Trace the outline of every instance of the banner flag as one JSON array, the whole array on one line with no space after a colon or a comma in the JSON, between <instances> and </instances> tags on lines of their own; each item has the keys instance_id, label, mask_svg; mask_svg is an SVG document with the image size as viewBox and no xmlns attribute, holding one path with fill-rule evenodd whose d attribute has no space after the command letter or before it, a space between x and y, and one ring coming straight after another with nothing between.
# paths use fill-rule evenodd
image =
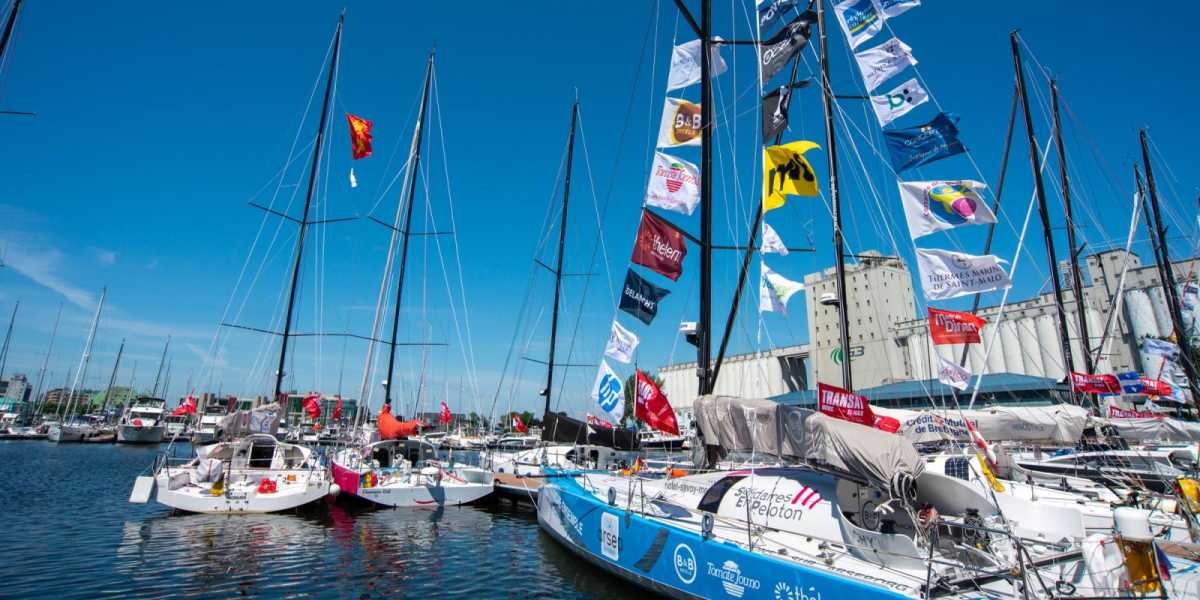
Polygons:
<instances>
[{"instance_id":1,"label":"banner flag","mask_svg":"<svg viewBox=\"0 0 1200 600\"><path fill-rule=\"evenodd\" d=\"M673 280L677 280L682 272L682 263L687 251L686 242L682 233L673 226L652 213L644 210L636 238L631 261L635 264L644 266Z\"/></svg>"},{"instance_id":2,"label":"banner flag","mask_svg":"<svg viewBox=\"0 0 1200 600\"><path fill-rule=\"evenodd\" d=\"M624 410L624 396L622 392L622 384L620 379L617 375L608 365L606 361L602 360L591 393L591 397L601 409L608 416L615 422L619 422L623 416Z\"/></svg>"},{"instance_id":3,"label":"banner flag","mask_svg":"<svg viewBox=\"0 0 1200 600\"><path fill-rule=\"evenodd\" d=\"M587 412L586 419L587 424L592 427L598 429L612 429L613 425L609 422Z\"/></svg>"},{"instance_id":4,"label":"banner flag","mask_svg":"<svg viewBox=\"0 0 1200 600\"><path fill-rule=\"evenodd\" d=\"M633 355L639 343L639 339L637 335L626 329L616 320L613 320L612 327L609 339L606 346L605 355L620 362L628 364L632 362Z\"/></svg>"},{"instance_id":5,"label":"banner flag","mask_svg":"<svg viewBox=\"0 0 1200 600\"><path fill-rule=\"evenodd\" d=\"M917 79L913 78L884 95L876 96L871 96L872 106L882 128L898 118L906 114L918 106L928 101L929 97L926 91L922 88Z\"/></svg>"},{"instance_id":6,"label":"banner flag","mask_svg":"<svg viewBox=\"0 0 1200 600\"><path fill-rule=\"evenodd\" d=\"M877 10L886 18L896 17L912 8L920 6L920 0L873 0Z\"/></svg>"},{"instance_id":7,"label":"banner flag","mask_svg":"<svg viewBox=\"0 0 1200 600\"><path fill-rule=\"evenodd\" d=\"M371 156L372 152L372 140L371 129L373 125L372 121L367 120L348 113L346 113L348 121L351 140L352 154L352 159L356 160Z\"/></svg>"},{"instance_id":8,"label":"banner flag","mask_svg":"<svg viewBox=\"0 0 1200 600\"><path fill-rule=\"evenodd\" d=\"M812 11L806 11L795 18L769 39L760 42L759 51L761 86L765 89L770 81L790 60L807 46L811 32L811 27L816 21L816 13Z\"/></svg>"},{"instance_id":9,"label":"banner flag","mask_svg":"<svg viewBox=\"0 0 1200 600\"><path fill-rule=\"evenodd\" d=\"M956 362L944 358L939 355L938 357L940 364L938 372L938 381L961 391L967 389L972 375L969 370L961 366Z\"/></svg>"},{"instance_id":10,"label":"banner flag","mask_svg":"<svg viewBox=\"0 0 1200 600\"><path fill-rule=\"evenodd\" d=\"M786 85L782 85L763 97L762 110L762 134L764 140L771 140L783 133L788 127L788 112L793 89Z\"/></svg>"},{"instance_id":11,"label":"banner flag","mask_svg":"<svg viewBox=\"0 0 1200 600\"><path fill-rule=\"evenodd\" d=\"M1102 394L1121 394L1122 388L1116 376L1109 374L1087 374L1075 372L1070 373L1071 378L1072 390L1076 392Z\"/></svg>"},{"instance_id":12,"label":"banner flag","mask_svg":"<svg viewBox=\"0 0 1200 600\"><path fill-rule=\"evenodd\" d=\"M676 416L667 398L653 380L641 371L636 370L635 416L644 422L652 429L678 435L679 431Z\"/></svg>"},{"instance_id":13,"label":"banner flag","mask_svg":"<svg viewBox=\"0 0 1200 600\"><path fill-rule=\"evenodd\" d=\"M880 12L872 0L846 0L837 4L833 8L838 21L845 34L851 49L854 49L881 31L884 23L885 18Z\"/></svg>"},{"instance_id":14,"label":"banner flag","mask_svg":"<svg viewBox=\"0 0 1200 600\"><path fill-rule=\"evenodd\" d=\"M673 49L667 89L669 91L683 88L701 82L701 40L697 39L674 47ZM720 54L718 45L713 44L710 48L710 71L713 78L727 71L727 66Z\"/></svg>"},{"instance_id":15,"label":"banner flag","mask_svg":"<svg viewBox=\"0 0 1200 600\"><path fill-rule=\"evenodd\" d=\"M898 420L892 417L874 415L868 401L865 397L835 386L818 383L818 411L832 417L857 423L892 433L896 433L899 429L901 424Z\"/></svg>"},{"instance_id":16,"label":"banner flag","mask_svg":"<svg viewBox=\"0 0 1200 600\"><path fill-rule=\"evenodd\" d=\"M631 269L628 269L619 305L620 309L649 325L657 314L657 307L662 298L668 295L671 291L659 287L641 277Z\"/></svg>"},{"instance_id":17,"label":"banner flag","mask_svg":"<svg viewBox=\"0 0 1200 600\"><path fill-rule=\"evenodd\" d=\"M985 185L974 180L940 181L916 181L899 183L900 197L912 239L964 225L996 223L996 217L978 191L984 189Z\"/></svg>"},{"instance_id":18,"label":"banner flag","mask_svg":"<svg viewBox=\"0 0 1200 600\"><path fill-rule=\"evenodd\" d=\"M1108 418L1118 418L1122 419L1129 418L1161 418L1164 416L1155 412L1145 411L1129 410L1120 408L1110 404Z\"/></svg>"},{"instance_id":19,"label":"banner flag","mask_svg":"<svg viewBox=\"0 0 1200 600\"><path fill-rule=\"evenodd\" d=\"M666 98L657 143L657 147L692 146L701 146L701 105L680 99Z\"/></svg>"},{"instance_id":20,"label":"banner flag","mask_svg":"<svg viewBox=\"0 0 1200 600\"><path fill-rule=\"evenodd\" d=\"M816 176L804 155L809 150L821 147L812 141L797 141L782 145L764 147L763 152L763 213L782 206L786 200L786 195L818 196Z\"/></svg>"},{"instance_id":21,"label":"banner flag","mask_svg":"<svg viewBox=\"0 0 1200 600\"><path fill-rule=\"evenodd\" d=\"M787 256L789 252L785 244L775 230L767 223L763 220L762 227L760 253L765 254L773 253Z\"/></svg>"},{"instance_id":22,"label":"banner flag","mask_svg":"<svg viewBox=\"0 0 1200 600\"><path fill-rule=\"evenodd\" d=\"M912 54L913 49L897 38L893 37L881 45L859 52L855 53L855 58L860 70L865 85L868 90L872 91L885 81L903 71L910 66L914 66L919 63Z\"/></svg>"},{"instance_id":23,"label":"banner flag","mask_svg":"<svg viewBox=\"0 0 1200 600\"><path fill-rule=\"evenodd\" d=\"M1009 288L1012 284L1010 277L999 264L1004 260L992 255L978 256L945 250L916 248L917 262L925 297L930 300L943 300L970 294Z\"/></svg>"},{"instance_id":24,"label":"banner flag","mask_svg":"<svg viewBox=\"0 0 1200 600\"><path fill-rule=\"evenodd\" d=\"M1135 371L1126 371L1128 372L1117 373L1116 376L1122 388L1123 394L1140 394L1144 393L1145 387L1142 383L1142 379L1139 373Z\"/></svg>"},{"instance_id":25,"label":"banner flag","mask_svg":"<svg viewBox=\"0 0 1200 600\"><path fill-rule=\"evenodd\" d=\"M767 0L765 3L760 0L760 4L757 9L760 34L765 33L772 27L782 20L787 13L797 8L800 0Z\"/></svg>"},{"instance_id":26,"label":"banner flag","mask_svg":"<svg viewBox=\"0 0 1200 600\"><path fill-rule=\"evenodd\" d=\"M677 212L688 215L692 214L700 200L700 173L696 165L676 157L656 151L652 165L651 174L646 193L645 200L647 205Z\"/></svg>"},{"instance_id":27,"label":"banner flag","mask_svg":"<svg viewBox=\"0 0 1200 600\"><path fill-rule=\"evenodd\" d=\"M891 163L897 173L913 167L919 166L962 153L966 151L965 147L958 138L958 131L955 125L956 117L940 112L932 121L920 126L883 132Z\"/></svg>"},{"instance_id":28,"label":"banner flag","mask_svg":"<svg viewBox=\"0 0 1200 600\"><path fill-rule=\"evenodd\" d=\"M971 313L945 310L927 307L930 334L934 345L981 343L980 332L986 320Z\"/></svg>"},{"instance_id":29,"label":"banner flag","mask_svg":"<svg viewBox=\"0 0 1200 600\"><path fill-rule=\"evenodd\" d=\"M764 261L760 261L760 312L775 312L787 315L786 305L791 296L804 289L804 284L789 280L771 270Z\"/></svg>"}]
</instances>

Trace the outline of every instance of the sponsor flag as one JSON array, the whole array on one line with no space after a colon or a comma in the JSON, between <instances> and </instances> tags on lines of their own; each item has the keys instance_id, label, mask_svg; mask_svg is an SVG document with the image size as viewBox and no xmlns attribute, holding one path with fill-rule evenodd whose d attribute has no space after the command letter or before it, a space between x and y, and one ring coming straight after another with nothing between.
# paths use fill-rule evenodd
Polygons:
<instances>
[{"instance_id":1,"label":"sponsor flag","mask_svg":"<svg viewBox=\"0 0 1200 600\"><path fill-rule=\"evenodd\" d=\"M311 419L315 420L320 418L321 412L320 395L316 394L311 394L306 396L303 402L303 408Z\"/></svg>"},{"instance_id":2,"label":"sponsor flag","mask_svg":"<svg viewBox=\"0 0 1200 600\"><path fill-rule=\"evenodd\" d=\"M612 429L613 425L607 421L589 413L586 416L586 421L588 425L596 429Z\"/></svg>"},{"instance_id":3,"label":"sponsor flag","mask_svg":"<svg viewBox=\"0 0 1200 600\"><path fill-rule=\"evenodd\" d=\"M782 145L765 147L763 151L763 213L782 206L786 200L786 195L818 196L816 177L809 162L804 155L808 150L821 147L812 141L798 141Z\"/></svg>"},{"instance_id":4,"label":"sponsor flag","mask_svg":"<svg viewBox=\"0 0 1200 600\"><path fill-rule=\"evenodd\" d=\"M938 378L939 382L961 391L965 390L969 385L970 379L972 375L969 370L961 366L956 362L947 359L938 355L940 364L938 372Z\"/></svg>"},{"instance_id":5,"label":"sponsor flag","mask_svg":"<svg viewBox=\"0 0 1200 600\"><path fill-rule=\"evenodd\" d=\"M906 114L918 106L928 101L928 95L916 78L912 78L886 94L870 97L874 111L882 127L886 126L896 119Z\"/></svg>"},{"instance_id":6,"label":"sponsor flag","mask_svg":"<svg viewBox=\"0 0 1200 600\"><path fill-rule=\"evenodd\" d=\"M674 47L668 81L668 91L684 88L701 82L701 40L697 39ZM713 78L727 71L727 66L720 54L718 46L714 44L710 49L710 71Z\"/></svg>"},{"instance_id":7,"label":"sponsor flag","mask_svg":"<svg viewBox=\"0 0 1200 600\"><path fill-rule=\"evenodd\" d=\"M986 459L987 463L994 469L996 465L996 457L989 444L978 431L973 422L969 419L964 419L968 433L972 442L978 449Z\"/></svg>"},{"instance_id":8,"label":"sponsor flag","mask_svg":"<svg viewBox=\"0 0 1200 600\"><path fill-rule=\"evenodd\" d=\"M912 8L920 6L920 0L873 0L878 12L887 18L896 17Z\"/></svg>"},{"instance_id":9,"label":"sponsor flag","mask_svg":"<svg viewBox=\"0 0 1200 600\"><path fill-rule=\"evenodd\" d=\"M679 430L675 414L667 398L653 381L641 371L637 369L636 375L635 416L644 422L652 429L669 433L679 436Z\"/></svg>"},{"instance_id":10,"label":"sponsor flag","mask_svg":"<svg viewBox=\"0 0 1200 600\"><path fill-rule=\"evenodd\" d=\"M1158 379L1142 378L1138 378L1142 391L1140 392L1150 396L1154 396L1170 398L1174 396L1174 391L1171 385L1164 381Z\"/></svg>"},{"instance_id":11,"label":"sponsor flag","mask_svg":"<svg viewBox=\"0 0 1200 600\"><path fill-rule=\"evenodd\" d=\"M765 220L762 224L762 238L760 248L762 254L774 253L786 256L789 252L786 246L778 234Z\"/></svg>"},{"instance_id":12,"label":"sponsor flag","mask_svg":"<svg viewBox=\"0 0 1200 600\"><path fill-rule=\"evenodd\" d=\"M640 226L636 237L631 262L644 266L673 280L677 280L682 272L682 263L687 251L686 242L681 232L673 226L649 211L643 211Z\"/></svg>"},{"instance_id":13,"label":"sponsor flag","mask_svg":"<svg viewBox=\"0 0 1200 600\"><path fill-rule=\"evenodd\" d=\"M981 343L980 332L986 320L971 313L945 310L928 307L927 311L931 338L934 345Z\"/></svg>"},{"instance_id":14,"label":"sponsor flag","mask_svg":"<svg viewBox=\"0 0 1200 600\"><path fill-rule=\"evenodd\" d=\"M762 108L762 134L764 140L771 140L783 133L788 127L788 114L793 88L787 85L782 85L763 97Z\"/></svg>"},{"instance_id":15,"label":"sponsor flag","mask_svg":"<svg viewBox=\"0 0 1200 600\"><path fill-rule=\"evenodd\" d=\"M932 181L899 182L900 197L912 239L963 225L996 223L996 216L978 192L986 187L983 183L971 180L947 181Z\"/></svg>"},{"instance_id":16,"label":"sponsor flag","mask_svg":"<svg viewBox=\"0 0 1200 600\"><path fill-rule=\"evenodd\" d=\"M701 142L701 104L680 99L666 98L657 143L657 147L692 146L699 146Z\"/></svg>"},{"instance_id":17,"label":"sponsor flag","mask_svg":"<svg viewBox=\"0 0 1200 600\"><path fill-rule=\"evenodd\" d=\"M1157 541L1153 542L1155 551L1159 577L1164 582L1171 582L1171 577L1170 572L1174 568L1165 552Z\"/></svg>"},{"instance_id":18,"label":"sponsor flag","mask_svg":"<svg viewBox=\"0 0 1200 600\"><path fill-rule=\"evenodd\" d=\"M1072 391L1084 393L1107 394L1121 394L1121 386L1118 380L1114 375L1108 374L1087 374L1075 372L1071 372Z\"/></svg>"},{"instance_id":19,"label":"sponsor flag","mask_svg":"<svg viewBox=\"0 0 1200 600\"><path fill-rule=\"evenodd\" d=\"M605 355L618 361L626 364L631 363L634 352L639 343L639 337L632 332L626 329L616 320L613 320L612 327L609 339L606 346Z\"/></svg>"},{"instance_id":20,"label":"sponsor flag","mask_svg":"<svg viewBox=\"0 0 1200 600\"><path fill-rule=\"evenodd\" d=\"M919 126L883 132L892 166L898 173L907 169L919 166L965 152L965 147L958 138L958 131L955 125L956 117L944 113L940 113L928 123Z\"/></svg>"},{"instance_id":21,"label":"sponsor flag","mask_svg":"<svg viewBox=\"0 0 1200 600\"><path fill-rule=\"evenodd\" d=\"M915 66L918 62L912 54L913 49L897 38L893 37L881 45L859 52L855 53L855 59L859 67L864 83L868 90L872 91L882 83L911 66Z\"/></svg>"},{"instance_id":22,"label":"sponsor flag","mask_svg":"<svg viewBox=\"0 0 1200 600\"><path fill-rule=\"evenodd\" d=\"M1109 418L1162 418L1162 415L1147 411L1141 411L1124 409L1110 404L1109 409Z\"/></svg>"},{"instance_id":23,"label":"sponsor flag","mask_svg":"<svg viewBox=\"0 0 1200 600\"><path fill-rule=\"evenodd\" d=\"M372 140L371 129L373 125L371 121L346 113L349 125L352 153L352 158L355 160L371 156L372 150Z\"/></svg>"},{"instance_id":24,"label":"sponsor flag","mask_svg":"<svg viewBox=\"0 0 1200 600\"><path fill-rule=\"evenodd\" d=\"M784 16L789 12L797 8L800 0L769 0L765 2L761 2L757 9L760 33L766 32L772 27L781 21Z\"/></svg>"},{"instance_id":25,"label":"sponsor flag","mask_svg":"<svg viewBox=\"0 0 1200 600\"><path fill-rule=\"evenodd\" d=\"M818 382L818 411L832 417L857 423L871 427L875 426L875 417L866 398L842 388Z\"/></svg>"},{"instance_id":26,"label":"sponsor flag","mask_svg":"<svg viewBox=\"0 0 1200 600\"><path fill-rule=\"evenodd\" d=\"M1152 398L1147 398L1147 399L1144 405L1144 409L1151 412L1158 413L1168 412L1171 410L1161 406L1154 402Z\"/></svg>"},{"instance_id":27,"label":"sponsor flag","mask_svg":"<svg viewBox=\"0 0 1200 600\"><path fill-rule=\"evenodd\" d=\"M764 261L760 261L761 268L760 275L760 312L775 312L787 315L786 305L791 296L804 289L804 284L789 280L771 270Z\"/></svg>"},{"instance_id":28,"label":"sponsor flag","mask_svg":"<svg viewBox=\"0 0 1200 600\"><path fill-rule=\"evenodd\" d=\"M1193 283L1189 282L1182 286L1181 304L1184 311L1193 311L1200 300L1200 287Z\"/></svg>"},{"instance_id":29,"label":"sponsor flag","mask_svg":"<svg viewBox=\"0 0 1200 600\"><path fill-rule=\"evenodd\" d=\"M446 424L450 423L452 420L452 414L446 402L443 400L440 404L440 408L439 415L438 419L439 423Z\"/></svg>"},{"instance_id":30,"label":"sponsor flag","mask_svg":"<svg viewBox=\"0 0 1200 600\"><path fill-rule=\"evenodd\" d=\"M349 182L351 188L357 188L357 180L353 168L351 168L349 174Z\"/></svg>"},{"instance_id":31,"label":"sponsor flag","mask_svg":"<svg viewBox=\"0 0 1200 600\"><path fill-rule=\"evenodd\" d=\"M1179 349L1177 345L1168 341L1147 337L1142 340L1143 349L1148 355L1161 357L1167 361L1176 361L1179 357Z\"/></svg>"},{"instance_id":32,"label":"sponsor flag","mask_svg":"<svg viewBox=\"0 0 1200 600\"><path fill-rule=\"evenodd\" d=\"M342 416L343 408L343 401L340 395L335 395L336 402L332 417L335 420L340 420Z\"/></svg>"},{"instance_id":33,"label":"sponsor flag","mask_svg":"<svg viewBox=\"0 0 1200 600\"><path fill-rule=\"evenodd\" d=\"M769 39L760 42L759 52L761 83L762 87L767 87L767 83L797 54L805 48L809 40L811 27L816 21L816 13L812 11L806 11L795 18Z\"/></svg>"},{"instance_id":34,"label":"sponsor flag","mask_svg":"<svg viewBox=\"0 0 1200 600\"><path fill-rule=\"evenodd\" d=\"M195 397L189 394L177 407L173 412L173 416L179 416L187 414L195 414L197 410L197 402Z\"/></svg>"},{"instance_id":35,"label":"sponsor flag","mask_svg":"<svg viewBox=\"0 0 1200 600\"><path fill-rule=\"evenodd\" d=\"M521 419L520 415L514 412L512 415L512 427L517 431L521 433L525 433L528 429Z\"/></svg>"},{"instance_id":36,"label":"sponsor flag","mask_svg":"<svg viewBox=\"0 0 1200 600\"><path fill-rule=\"evenodd\" d=\"M655 152L650 178L647 189L645 199L647 205L691 215L699 203L700 195L700 171L693 163L659 152Z\"/></svg>"},{"instance_id":37,"label":"sponsor flag","mask_svg":"<svg viewBox=\"0 0 1200 600\"><path fill-rule=\"evenodd\" d=\"M624 396L622 392L622 384L620 379L614 371L608 366L606 361L602 360L591 393L591 397L606 415L614 421L619 421L623 417L624 405Z\"/></svg>"},{"instance_id":38,"label":"sponsor flag","mask_svg":"<svg viewBox=\"0 0 1200 600\"><path fill-rule=\"evenodd\" d=\"M628 269L620 301L619 308L649 325L657 314L658 303L671 292L659 287L641 277L631 269Z\"/></svg>"},{"instance_id":39,"label":"sponsor flag","mask_svg":"<svg viewBox=\"0 0 1200 600\"><path fill-rule=\"evenodd\" d=\"M851 49L856 48L882 30L885 18L878 9L873 0L846 0L833 6L835 14L845 34Z\"/></svg>"},{"instance_id":40,"label":"sponsor flag","mask_svg":"<svg viewBox=\"0 0 1200 600\"><path fill-rule=\"evenodd\" d=\"M979 256L945 250L916 248L917 262L925 297L930 300L943 300L970 294L1009 288L1012 284L1010 277L999 264L1004 260L994 255Z\"/></svg>"},{"instance_id":41,"label":"sponsor flag","mask_svg":"<svg viewBox=\"0 0 1200 600\"><path fill-rule=\"evenodd\" d=\"M1116 376L1122 388L1122 392L1126 394L1140 394L1144 393L1145 387L1142 382L1142 379L1139 373L1135 371L1129 371L1127 372L1117 373Z\"/></svg>"}]
</instances>

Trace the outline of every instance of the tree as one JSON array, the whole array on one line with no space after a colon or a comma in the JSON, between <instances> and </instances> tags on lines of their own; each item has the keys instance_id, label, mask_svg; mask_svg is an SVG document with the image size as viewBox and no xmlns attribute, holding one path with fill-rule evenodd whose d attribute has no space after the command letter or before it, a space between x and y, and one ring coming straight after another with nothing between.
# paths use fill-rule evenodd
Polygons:
<instances>
[{"instance_id":1,"label":"tree","mask_svg":"<svg viewBox=\"0 0 1200 600\"><path fill-rule=\"evenodd\" d=\"M621 425L625 426L627 422L631 419L640 424L640 420L636 419L635 412L636 376L636 372L628 377L624 386L624 412L621 421ZM646 373L647 377L657 385L660 389L664 383L663 379L655 374Z\"/></svg>"}]
</instances>

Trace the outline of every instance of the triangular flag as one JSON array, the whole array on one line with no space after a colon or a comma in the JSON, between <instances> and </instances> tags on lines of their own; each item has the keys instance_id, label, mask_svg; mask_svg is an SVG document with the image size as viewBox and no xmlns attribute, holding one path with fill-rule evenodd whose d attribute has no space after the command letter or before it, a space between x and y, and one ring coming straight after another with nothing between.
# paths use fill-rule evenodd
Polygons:
<instances>
[{"instance_id":1,"label":"triangular flag","mask_svg":"<svg viewBox=\"0 0 1200 600\"><path fill-rule=\"evenodd\" d=\"M761 268L760 293L760 312L775 312L786 314L786 305L791 296L804 289L804 284L789 280L772 271L764 262L760 262Z\"/></svg>"},{"instance_id":2,"label":"triangular flag","mask_svg":"<svg viewBox=\"0 0 1200 600\"><path fill-rule=\"evenodd\" d=\"M786 256L789 252L785 244L777 233L765 220L762 224L762 239L759 251L763 254L774 253Z\"/></svg>"},{"instance_id":3,"label":"triangular flag","mask_svg":"<svg viewBox=\"0 0 1200 600\"><path fill-rule=\"evenodd\" d=\"M357 182L355 174L353 168L351 168L349 174L349 180L351 188L357 188Z\"/></svg>"}]
</instances>

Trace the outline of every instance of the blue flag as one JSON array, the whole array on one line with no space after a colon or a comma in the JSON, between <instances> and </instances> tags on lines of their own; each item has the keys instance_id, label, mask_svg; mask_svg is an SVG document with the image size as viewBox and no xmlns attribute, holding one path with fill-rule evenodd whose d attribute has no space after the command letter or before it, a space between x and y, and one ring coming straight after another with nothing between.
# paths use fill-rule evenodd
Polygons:
<instances>
[{"instance_id":1,"label":"blue flag","mask_svg":"<svg viewBox=\"0 0 1200 600\"><path fill-rule=\"evenodd\" d=\"M1116 375L1122 387L1123 392L1127 394L1140 394L1144 392L1144 387L1141 382L1141 377L1139 373L1135 371L1121 372Z\"/></svg>"},{"instance_id":2,"label":"blue flag","mask_svg":"<svg viewBox=\"0 0 1200 600\"><path fill-rule=\"evenodd\" d=\"M930 163L940 159L965 152L965 148L958 138L958 131L955 125L957 117L940 112L934 119L927 124L911 128L883 132L893 168L898 172L914 167Z\"/></svg>"}]
</instances>

